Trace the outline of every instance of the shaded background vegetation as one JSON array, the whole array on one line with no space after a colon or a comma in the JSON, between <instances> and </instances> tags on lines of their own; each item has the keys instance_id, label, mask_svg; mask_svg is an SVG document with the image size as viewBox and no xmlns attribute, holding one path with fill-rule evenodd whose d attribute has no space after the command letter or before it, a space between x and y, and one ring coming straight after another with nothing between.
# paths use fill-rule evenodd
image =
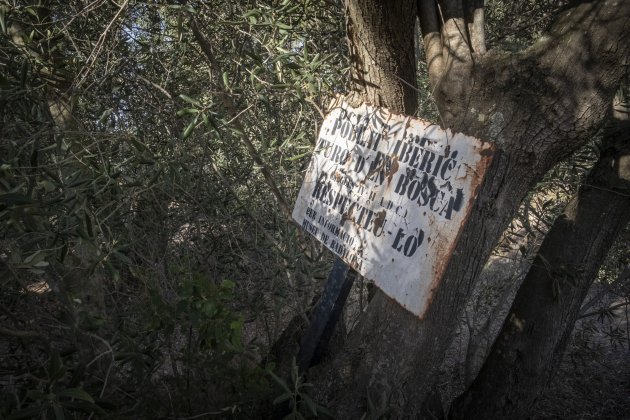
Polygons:
<instances>
[{"instance_id":1,"label":"shaded background vegetation","mask_svg":"<svg viewBox=\"0 0 630 420\"><path fill-rule=\"evenodd\" d=\"M329 99L347 87L348 68L342 3L324 0L167 2L163 1L108 0L32 1L0 1L0 374L0 417L148 417L191 418L199 415L253 417L276 401L290 400L306 416L323 412L308 400L306 386L274 375L274 364L264 361L291 319L305 319L328 274L330 255L292 224L289 215ZM572 363L587 363L611 352L617 357L627 355L630 338L613 316L627 316L630 233L625 232L601 273L571 352ZM596 140L568 162L561 163L531 195L496 252L498 257L527 264L544 234L597 156ZM559 2L519 2L522 19L512 23L512 5L489 1L488 41L513 51L527 47L542 31ZM459 344L489 341L495 327L467 322L475 314L489 320L496 304L508 305L519 279L490 280L472 297ZM350 328L366 303L365 281L357 281L343 324ZM444 378L455 389L473 360L455 351ZM420 64L421 116L436 120L426 75ZM618 390L630 386L609 369L595 368ZM630 404L621 398L611 413L621 414ZM552 416L558 406L554 399L540 410ZM582 384L579 372L564 380Z\"/></svg>"}]
</instances>

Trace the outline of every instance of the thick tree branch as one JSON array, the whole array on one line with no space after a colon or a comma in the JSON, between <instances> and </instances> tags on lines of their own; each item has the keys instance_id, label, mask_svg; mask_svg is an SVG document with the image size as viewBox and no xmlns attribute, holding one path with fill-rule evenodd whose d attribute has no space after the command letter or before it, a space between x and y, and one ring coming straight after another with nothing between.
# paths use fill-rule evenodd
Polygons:
<instances>
[{"instance_id":1,"label":"thick tree branch","mask_svg":"<svg viewBox=\"0 0 630 420\"><path fill-rule=\"evenodd\" d=\"M436 0L418 0L417 4L421 30L423 41L430 82L433 87L438 85L443 75L444 69L444 62L442 53L441 25Z\"/></svg>"},{"instance_id":2,"label":"thick tree branch","mask_svg":"<svg viewBox=\"0 0 630 420\"><path fill-rule=\"evenodd\" d=\"M469 83L472 87L470 93L460 102L454 127L467 132L473 132L483 138L505 144L510 143L510 133L521 124L526 128L544 124L547 128L544 133L532 133L531 149L542 150L548 148L556 159L555 153L565 151L569 153L579 146L580 139L591 136L603 120L608 112L610 101L625 72L622 62L627 61L630 51L630 43L626 42L630 31L630 2L603 0L580 3L567 11L552 25L550 33L542 38L530 48L516 55L507 55L491 51L473 67ZM510 129L502 131L497 119L510 123ZM477 106L473 111L469 106L472 96ZM523 147L512 142L512 146Z\"/></svg>"}]
</instances>

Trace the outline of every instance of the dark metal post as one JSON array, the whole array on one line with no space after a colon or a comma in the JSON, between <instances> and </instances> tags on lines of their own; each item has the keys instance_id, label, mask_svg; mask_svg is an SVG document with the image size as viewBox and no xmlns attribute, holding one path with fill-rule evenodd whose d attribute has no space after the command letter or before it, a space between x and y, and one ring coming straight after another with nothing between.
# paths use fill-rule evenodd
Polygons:
<instances>
[{"instance_id":1,"label":"dark metal post","mask_svg":"<svg viewBox=\"0 0 630 420\"><path fill-rule=\"evenodd\" d=\"M309 326L301 340L300 349L297 358L297 363L300 374L305 372L310 366L322 356L326 348L341 314L344 305L352 286L355 276L348 276L349 266L344 263L340 258L336 258L326 284L325 289L319 302L314 312Z\"/></svg>"}]
</instances>

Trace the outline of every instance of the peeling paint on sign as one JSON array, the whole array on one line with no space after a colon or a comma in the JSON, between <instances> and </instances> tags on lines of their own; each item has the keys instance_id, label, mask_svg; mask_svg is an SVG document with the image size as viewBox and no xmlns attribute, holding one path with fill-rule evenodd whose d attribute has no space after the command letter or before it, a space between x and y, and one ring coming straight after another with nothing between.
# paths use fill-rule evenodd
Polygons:
<instances>
[{"instance_id":1,"label":"peeling paint on sign","mask_svg":"<svg viewBox=\"0 0 630 420\"><path fill-rule=\"evenodd\" d=\"M443 274L462 227L470 212L477 191L493 155L492 145L462 134L454 134L426 121L391 113L385 109L364 104L355 109L337 98L323 123L316 146L293 212L294 219L309 233L361 274L371 280L388 295L414 314L423 315Z\"/></svg>"}]
</instances>

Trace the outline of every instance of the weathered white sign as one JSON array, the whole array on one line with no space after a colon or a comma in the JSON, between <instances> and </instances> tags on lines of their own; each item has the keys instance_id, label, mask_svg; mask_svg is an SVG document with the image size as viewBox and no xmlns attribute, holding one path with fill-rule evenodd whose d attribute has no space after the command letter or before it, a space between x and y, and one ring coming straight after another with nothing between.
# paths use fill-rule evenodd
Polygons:
<instances>
[{"instance_id":1,"label":"weathered white sign","mask_svg":"<svg viewBox=\"0 0 630 420\"><path fill-rule=\"evenodd\" d=\"M452 133L426 121L391 113L385 109L364 105L354 109L338 98L333 104L322 125L319 137L293 212L293 219L334 253L414 314L422 316L441 277L456 243L463 223L467 218L477 191L492 157L492 146L473 137Z\"/></svg>"}]
</instances>

